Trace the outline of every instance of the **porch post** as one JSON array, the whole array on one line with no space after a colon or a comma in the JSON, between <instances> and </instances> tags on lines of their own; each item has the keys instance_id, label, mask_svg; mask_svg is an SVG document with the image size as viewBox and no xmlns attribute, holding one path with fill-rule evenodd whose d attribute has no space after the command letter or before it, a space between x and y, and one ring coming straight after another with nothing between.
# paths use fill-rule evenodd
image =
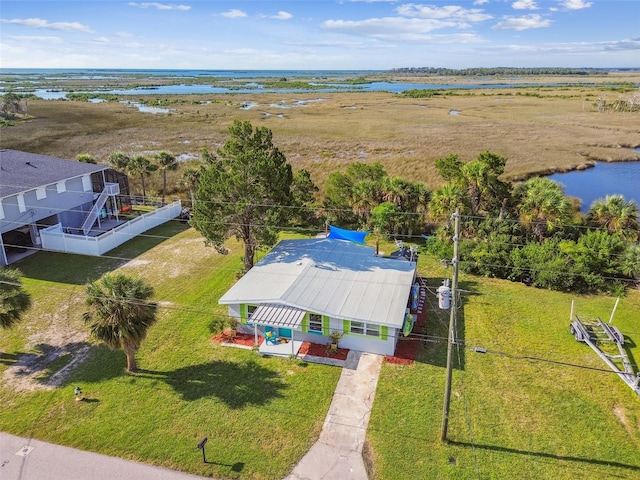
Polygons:
<instances>
[{"instance_id":1,"label":"porch post","mask_svg":"<svg viewBox=\"0 0 640 480\"><path fill-rule=\"evenodd\" d=\"M257 347L258 343L258 340L257 325L258 324L254 323L254 343Z\"/></svg>"},{"instance_id":2,"label":"porch post","mask_svg":"<svg viewBox=\"0 0 640 480\"><path fill-rule=\"evenodd\" d=\"M295 355L294 337L294 330L292 327L291 332L291 346L292 344L291 351L291 355Z\"/></svg>"}]
</instances>

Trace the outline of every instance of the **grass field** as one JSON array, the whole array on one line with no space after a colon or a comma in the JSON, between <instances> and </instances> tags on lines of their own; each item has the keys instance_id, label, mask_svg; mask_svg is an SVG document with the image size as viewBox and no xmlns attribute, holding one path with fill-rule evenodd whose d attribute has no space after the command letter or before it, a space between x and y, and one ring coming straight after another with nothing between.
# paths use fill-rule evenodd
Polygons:
<instances>
[{"instance_id":1,"label":"grass field","mask_svg":"<svg viewBox=\"0 0 640 480\"><path fill-rule=\"evenodd\" d=\"M430 340L419 361L410 366L384 364L368 432L372 478L393 480L423 478L454 479L634 479L640 477L640 398L585 344L576 342L568 330L571 300L575 300L575 312L584 320L598 316L607 322L616 299L608 297L583 297L535 289L506 281L463 276L460 288L464 289L459 317L459 335L464 344L456 351L448 438L450 443L443 445L440 441L445 374L448 313L437 309L437 302L432 294L427 331ZM626 335L629 358L635 365L640 354L640 294L634 291L620 301L613 323ZM447 274L437 263L421 266L432 288L439 285L438 275L446 278ZM473 352L473 346L489 349L487 354ZM565 365L561 362L597 369L591 370Z\"/></svg>"},{"instance_id":2,"label":"grass field","mask_svg":"<svg viewBox=\"0 0 640 480\"><path fill-rule=\"evenodd\" d=\"M230 242L231 254L223 257L204 245L197 233L174 221L126 244L102 258L40 253L19 262L35 304L25 320L0 338L0 403L0 430L203 475L222 478L281 479L317 438L341 370L337 368L258 356L254 352L220 347L210 342L210 321L224 312L216 300L234 281L241 267L239 245ZM599 316L607 320L615 299L608 297L580 297L529 288L521 284L463 275L459 333L465 347L456 351L448 445L440 443L448 313L434 309L435 297L430 296L426 346L420 350L419 361L409 366L383 364L367 439L366 457L372 479L465 478L574 479L587 477L591 479L637 478L640 471L640 400L586 345L575 342L568 329L571 298L576 301L576 313L585 319ZM144 279L154 286L161 306L159 323L152 328L139 354L140 374L125 375L125 354L89 343L81 317L84 307L84 283L116 268ZM632 363L638 356L640 294L633 290L620 303L613 323L626 335ZM436 260L421 255L419 267L433 291L449 274ZM83 352L88 355L63 382L54 383L57 373ZM214 464L203 465L195 444L203 436L208 435L207 456ZM8 375L29 354L31 371ZM74 402L74 386L82 387L86 402ZM542 360L592 367L591 371ZM475 353L470 347L485 347L490 353Z\"/></svg>"},{"instance_id":3,"label":"grass field","mask_svg":"<svg viewBox=\"0 0 640 480\"><path fill-rule=\"evenodd\" d=\"M266 126L273 131L274 141L295 168L308 168L318 186L322 186L328 174L356 161L382 163L389 174L422 181L434 189L442 183L434 167L435 160L456 152L465 162L487 149L507 158L506 177L516 179L535 173L572 169L599 160L640 160L640 155L631 148L639 146L638 113L599 112L593 107L600 97L611 103L634 92L621 93L620 89L592 83L585 77L581 83L568 86L457 90L429 98L416 99L385 92L315 93L140 96L147 101L160 100L173 110L170 115L152 115L118 103L92 103L49 101L29 101L29 111L33 119L2 130L1 147L71 158L87 152L103 162L117 149L131 154L155 152L164 149L187 158L199 158L203 146L215 151L227 138L227 129L235 119L249 120L256 126ZM150 195L157 195L161 182L159 174L150 179ZM180 172L170 175L169 184L173 189ZM251 102L257 105L250 109L240 108ZM131 179L139 190L138 179Z\"/></svg>"},{"instance_id":4,"label":"grass field","mask_svg":"<svg viewBox=\"0 0 640 480\"><path fill-rule=\"evenodd\" d=\"M41 252L18 263L35 304L24 322L0 337L0 430L219 478L273 479L283 477L317 438L340 373L339 369L283 359L264 359L252 352L219 347L210 342L212 320L225 312L216 302L241 270L239 246L232 242L229 256L220 256L193 231L174 221L97 258ZM462 347L457 351L448 445L440 442L448 314L432 309L428 319L428 342L413 366L383 365L365 452L374 479L577 479L640 478L640 400L617 376L602 370L605 365L590 348L575 341L568 331L570 303L574 298L578 315L608 317L615 300L609 297L581 297L530 288L505 281L463 276L459 331L464 346L488 348L486 355ZM198 157L201 147L216 148L226 141L228 127L235 117L272 128L275 141L295 168L308 168L320 186L328 174L354 161L382 162L389 174L425 182L431 189L441 184L434 167L435 159L457 152L464 161L487 149L508 158L507 174L512 180L537 172L568 169L597 160L638 160L638 114L598 113L590 106L600 95L613 102L621 94L604 86L586 84L569 87L463 91L426 99L409 99L385 92L322 94L322 100L295 108L297 100L318 100L319 94L264 94L166 98L174 112L165 116L144 114L118 103L29 101L30 120L2 130L0 146L68 158L87 152L104 161L115 149L134 154L166 150ZM124 375L125 355L90 343L83 324L84 284L115 268L143 278L154 287L161 307L159 321L151 330L138 358L142 373ZM640 293L632 290L620 303L614 322L627 337L632 363L640 356ZM434 290L449 273L434 259L422 256L419 268ZM195 444L207 434L207 456L214 464L203 465ZM87 358L64 379L59 373L85 354ZM74 386L81 386L87 401L73 401ZM260 105L247 111L239 107L252 100ZM174 185L180 172L171 174L169 184ZM150 183L158 191L160 176Z\"/></svg>"},{"instance_id":5,"label":"grass field","mask_svg":"<svg viewBox=\"0 0 640 480\"><path fill-rule=\"evenodd\" d=\"M0 430L207 476L224 478L272 479L284 477L317 439L341 369L294 360L260 357L255 352L222 347L211 343L210 322L223 311L216 300L234 281L241 266L238 246L231 243L232 255L220 256L211 248L205 248L200 236L175 221L128 243L101 259L41 252L19 263L27 289L32 293L34 304L25 321L0 339L0 404ZM89 344L80 317L84 310L84 283L116 268L144 279L155 288L160 307L159 322L151 329L138 357L141 373L126 375L124 353ZM70 357L84 353L89 356L57 387L48 383L55 371L69 363ZM204 465L195 444L205 435L209 438L206 457L212 463ZM74 386L81 386L86 401L74 402ZM48 363L34 361L56 351L59 358ZM29 367L18 367L18 361L29 360ZM24 375L30 368L34 375Z\"/></svg>"}]
</instances>

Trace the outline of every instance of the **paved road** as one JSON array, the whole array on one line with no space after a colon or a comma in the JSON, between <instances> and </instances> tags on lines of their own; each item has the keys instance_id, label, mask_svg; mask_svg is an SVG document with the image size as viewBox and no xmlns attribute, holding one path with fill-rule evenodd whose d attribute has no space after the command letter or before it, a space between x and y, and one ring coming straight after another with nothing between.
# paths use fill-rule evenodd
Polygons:
<instances>
[{"instance_id":1,"label":"paved road","mask_svg":"<svg viewBox=\"0 0 640 480\"><path fill-rule=\"evenodd\" d=\"M318 440L285 480L367 480L362 451L383 357L376 355L351 351L346 361ZM52 444L32 439L27 439L0 432L0 480L192 480L204 478L135 462Z\"/></svg>"},{"instance_id":2,"label":"paved road","mask_svg":"<svg viewBox=\"0 0 640 480\"><path fill-rule=\"evenodd\" d=\"M5 480L158 480L192 480L204 478L183 473L139 463L57 445L32 439L29 440L4 433L0 433L0 479Z\"/></svg>"}]
</instances>

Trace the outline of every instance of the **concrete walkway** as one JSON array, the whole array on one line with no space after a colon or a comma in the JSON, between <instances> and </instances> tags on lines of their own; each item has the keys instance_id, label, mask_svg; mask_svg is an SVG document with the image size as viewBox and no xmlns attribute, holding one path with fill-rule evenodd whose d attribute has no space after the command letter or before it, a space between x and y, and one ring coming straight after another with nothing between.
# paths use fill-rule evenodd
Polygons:
<instances>
[{"instance_id":1,"label":"concrete walkway","mask_svg":"<svg viewBox=\"0 0 640 480\"><path fill-rule=\"evenodd\" d=\"M314 445L285 480L367 480L367 475L362 456L363 448L383 357L378 355L352 351L347 358L318 441Z\"/></svg>"},{"instance_id":2,"label":"concrete walkway","mask_svg":"<svg viewBox=\"0 0 640 480\"><path fill-rule=\"evenodd\" d=\"M285 480L367 480L362 451L383 357L378 355L351 351L346 360L318 441L314 445ZM19 437L0 432L0 480L59 480L80 479L103 480L123 479L148 480L192 480L204 478L122 459L79 450L36 440Z\"/></svg>"}]
</instances>

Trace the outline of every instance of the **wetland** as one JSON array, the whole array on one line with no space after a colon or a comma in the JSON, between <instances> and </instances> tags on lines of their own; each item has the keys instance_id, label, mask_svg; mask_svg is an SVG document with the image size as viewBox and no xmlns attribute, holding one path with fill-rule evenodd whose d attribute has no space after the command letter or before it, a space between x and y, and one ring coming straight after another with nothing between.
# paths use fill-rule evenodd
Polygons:
<instances>
[{"instance_id":1,"label":"wetland","mask_svg":"<svg viewBox=\"0 0 640 480\"><path fill-rule=\"evenodd\" d=\"M260 72L246 72L235 77L192 75L149 75L142 72L105 75L101 72L47 75L33 73L19 78L0 71L0 88L17 92L17 87L57 92L129 91L128 95L111 93L102 102L90 101L91 95L74 100L46 100L31 96L28 100L28 116L2 128L0 147L70 158L85 152L102 162L116 149L135 155L167 150L183 158L198 158L203 147L213 151L223 144L234 118L272 129L274 141L294 168L307 168L320 188L331 171L342 170L351 162L381 163L389 174L425 182L429 188L437 188L442 182L435 168L435 160L456 153L463 162L474 159L485 149L508 158L505 177L514 182L535 175L589 168L600 162L640 161L640 112L638 108L640 71L628 71L602 75L572 77L499 77L495 78L397 77L375 72L305 73L297 77L285 76L292 72L273 72L273 79ZM205 78L207 85L224 85L225 92L162 94L160 88L203 84ZM412 86L411 91L365 90L361 87L379 84ZM341 88L331 92L306 89L305 85L341 84ZM263 86L243 91L229 89L239 84ZM620 110L620 103L635 105L630 111Z\"/></svg>"}]
</instances>

